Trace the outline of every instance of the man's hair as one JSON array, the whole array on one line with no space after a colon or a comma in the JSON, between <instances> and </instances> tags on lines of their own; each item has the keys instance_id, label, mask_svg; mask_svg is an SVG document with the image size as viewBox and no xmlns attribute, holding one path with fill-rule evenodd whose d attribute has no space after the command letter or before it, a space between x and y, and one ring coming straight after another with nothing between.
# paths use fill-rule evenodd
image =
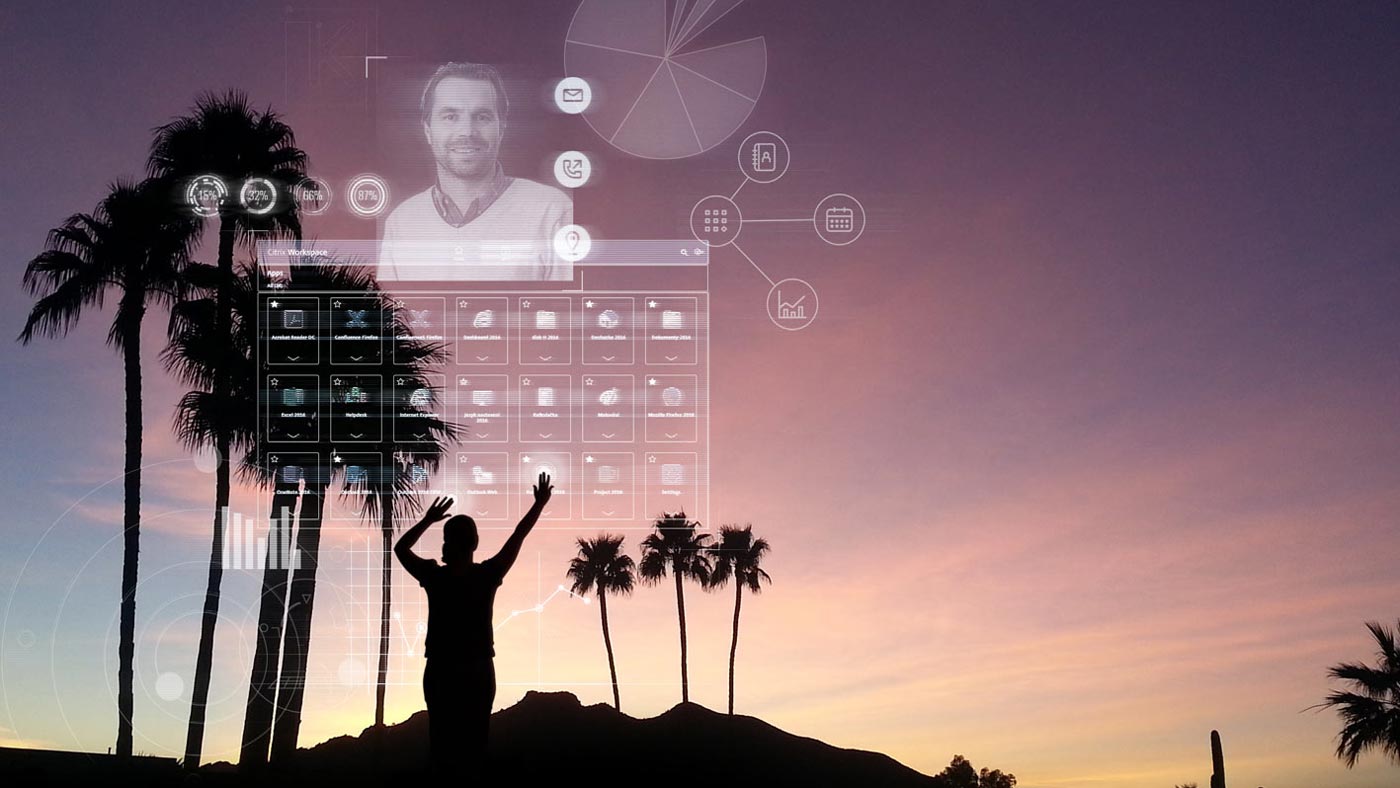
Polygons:
<instances>
[{"instance_id":1,"label":"man's hair","mask_svg":"<svg viewBox=\"0 0 1400 788\"><path fill-rule=\"evenodd\" d=\"M508 99L503 81L498 71L492 65L471 63L448 62L439 66L426 84L420 102L420 120L427 124L432 107L436 87L444 79L450 77L490 81L495 92L498 115L504 121L508 114Z\"/></svg>"}]
</instances>

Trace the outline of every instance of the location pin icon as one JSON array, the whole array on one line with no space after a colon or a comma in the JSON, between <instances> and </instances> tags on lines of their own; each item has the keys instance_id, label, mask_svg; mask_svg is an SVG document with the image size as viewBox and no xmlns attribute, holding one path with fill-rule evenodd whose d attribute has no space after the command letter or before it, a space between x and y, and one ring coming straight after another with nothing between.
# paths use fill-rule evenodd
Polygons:
<instances>
[{"instance_id":1,"label":"location pin icon","mask_svg":"<svg viewBox=\"0 0 1400 788\"><path fill-rule=\"evenodd\" d=\"M570 230L565 234L565 239L571 253L576 252L580 241L580 234L575 230Z\"/></svg>"}]
</instances>

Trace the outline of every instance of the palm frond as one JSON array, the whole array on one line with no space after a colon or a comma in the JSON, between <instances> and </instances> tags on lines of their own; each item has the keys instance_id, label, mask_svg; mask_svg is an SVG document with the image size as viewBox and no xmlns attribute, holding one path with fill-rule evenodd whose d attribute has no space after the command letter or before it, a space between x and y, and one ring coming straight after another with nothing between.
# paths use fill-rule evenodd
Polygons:
<instances>
[{"instance_id":1,"label":"palm frond","mask_svg":"<svg viewBox=\"0 0 1400 788\"><path fill-rule=\"evenodd\" d=\"M1318 706L1335 708L1343 722L1335 755L1352 768L1361 755L1372 749L1379 750L1396 763L1400 763L1400 671L1396 670L1395 635L1377 622L1367 622L1367 627L1378 647L1377 668L1355 663L1341 663L1328 668L1329 677L1349 682L1356 691L1334 691Z\"/></svg>"}]
</instances>

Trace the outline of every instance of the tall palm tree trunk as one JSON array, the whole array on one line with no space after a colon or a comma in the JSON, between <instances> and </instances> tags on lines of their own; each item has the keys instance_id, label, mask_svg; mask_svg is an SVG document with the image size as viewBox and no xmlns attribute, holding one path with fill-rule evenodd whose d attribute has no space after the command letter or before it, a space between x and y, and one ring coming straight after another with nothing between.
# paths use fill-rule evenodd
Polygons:
<instances>
[{"instance_id":1,"label":"tall palm tree trunk","mask_svg":"<svg viewBox=\"0 0 1400 788\"><path fill-rule=\"evenodd\" d=\"M214 645L221 587L223 526L227 516L230 494L231 437L229 428L222 424L216 427L215 447L216 455L216 496L211 553L203 612L184 762L185 769L196 770L200 763L209 684L211 680ZM220 275L217 286L214 334L220 345L212 387L217 413L224 414L228 409L232 358L230 345L225 340L231 332L231 289L233 280L233 246L235 238L229 219L221 220L218 260Z\"/></svg>"},{"instance_id":2,"label":"tall palm tree trunk","mask_svg":"<svg viewBox=\"0 0 1400 788\"><path fill-rule=\"evenodd\" d=\"M392 493L387 492L381 495L382 530L381 616L376 693L375 722L376 727L383 727L390 637L391 600L393 531Z\"/></svg>"},{"instance_id":3,"label":"tall palm tree trunk","mask_svg":"<svg viewBox=\"0 0 1400 788\"><path fill-rule=\"evenodd\" d=\"M298 496L291 493L274 493L272 513L260 600L259 621L240 751L239 770L245 774L255 773L267 763L277 685L277 667L279 663L289 570L292 563L283 546L288 543ZM274 478L280 471L280 467L273 467Z\"/></svg>"},{"instance_id":4,"label":"tall palm tree trunk","mask_svg":"<svg viewBox=\"0 0 1400 788\"><path fill-rule=\"evenodd\" d=\"M679 620L681 662L682 702L688 702L687 644L684 601L683 596L683 577L677 566L674 572L678 604Z\"/></svg>"},{"instance_id":5,"label":"tall palm tree trunk","mask_svg":"<svg viewBox=\"0 0 1400 788\"><path fill-rule=\"evenodd\" d=\"M602 628L608 659L614 698L615 708L620 712L620 698L613 651L611 643L608 622L605 591L600 587L599 592L599 598Z\"/></svg>"},{"instance_id":6,"label":"tall palm tree trunk","mask_svg":"<svg viewBox=\"0 0 1400 788\"><path fill-rule=\"evenodd\" d=\"M736 599L733 622L733 630L729 663L729 697L728 712L731 716L734 712L734 686L736 657L743 583L736 578Z\"/></svg>"},{"instance_id":7,"label":"tall palm tree trunk","mask_svg":"<svg viewBox=\"0 0 1400 788\"><path fill-rule=\"evenodd\" d=\"M124 328L125 426L123 556L122 587L119 629L118 703L119 719L116 754L121 757L131 757L133 750L133 712L135 600L138 573L142 439L142 382L140 364L140 333L142 308L137 307L135 315Z\"/></svg>"},{"instance_id":8,"label":"tall palm tree trunk","mask_svg":"<svg viewBox=\"0 0 1400 788\"><path fill-rule=\"evenodd\" d=\"M224 527L227 517L230 494L230 437L227 428L220 428L216 440L217 465L216 474L216 503L213 527L213 534L191 706L183 765L188 770L197 770L200 765L208 692L211 679L214 645L219 606L222 574Z\"/></svg>"},{"instance_id":9,"label":"tall palm tree trunk","mask_svg":"<svg viewBox=\"0 0 1400 788\"><path fill-rule=\"evenodd\" d=\"M318 466L316 481L304 494L297 526L297 550L301 563L293 572L289 592L286 626L271 747L270 759L273 764L288 762L295 754L303 704L309 651L323 505L327 487L328 469Z\"/></svg>"}]
</instances>

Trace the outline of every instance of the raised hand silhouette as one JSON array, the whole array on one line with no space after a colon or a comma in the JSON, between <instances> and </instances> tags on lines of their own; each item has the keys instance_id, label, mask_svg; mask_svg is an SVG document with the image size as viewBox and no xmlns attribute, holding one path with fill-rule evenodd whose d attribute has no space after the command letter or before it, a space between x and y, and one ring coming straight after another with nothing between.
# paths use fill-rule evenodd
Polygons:
<instances>
[{"instance_id":1,"label":"raised hand silhouette","mask_svg":"<svg viewBox=\"0 0 1400 788\"><path fill-rule=\"evenodd\" d=\"M424 514L422 519L432 524L447 518L450 509L454 502L453 498L445 496L436 498L432 504L428 507Z\"/></svg>"},{"instance_id":2,"label":"raised hand silhouette","mask_svg":"<svg viewBox=\"0 0 1400 788\"><path fill-rule=\"evenodd\" d=\"M533 488L534 500L539 504L547 503L552 494L552 487L548 473L542 471L539 475L537 483Z\"/></svg>"}]
</instances>

